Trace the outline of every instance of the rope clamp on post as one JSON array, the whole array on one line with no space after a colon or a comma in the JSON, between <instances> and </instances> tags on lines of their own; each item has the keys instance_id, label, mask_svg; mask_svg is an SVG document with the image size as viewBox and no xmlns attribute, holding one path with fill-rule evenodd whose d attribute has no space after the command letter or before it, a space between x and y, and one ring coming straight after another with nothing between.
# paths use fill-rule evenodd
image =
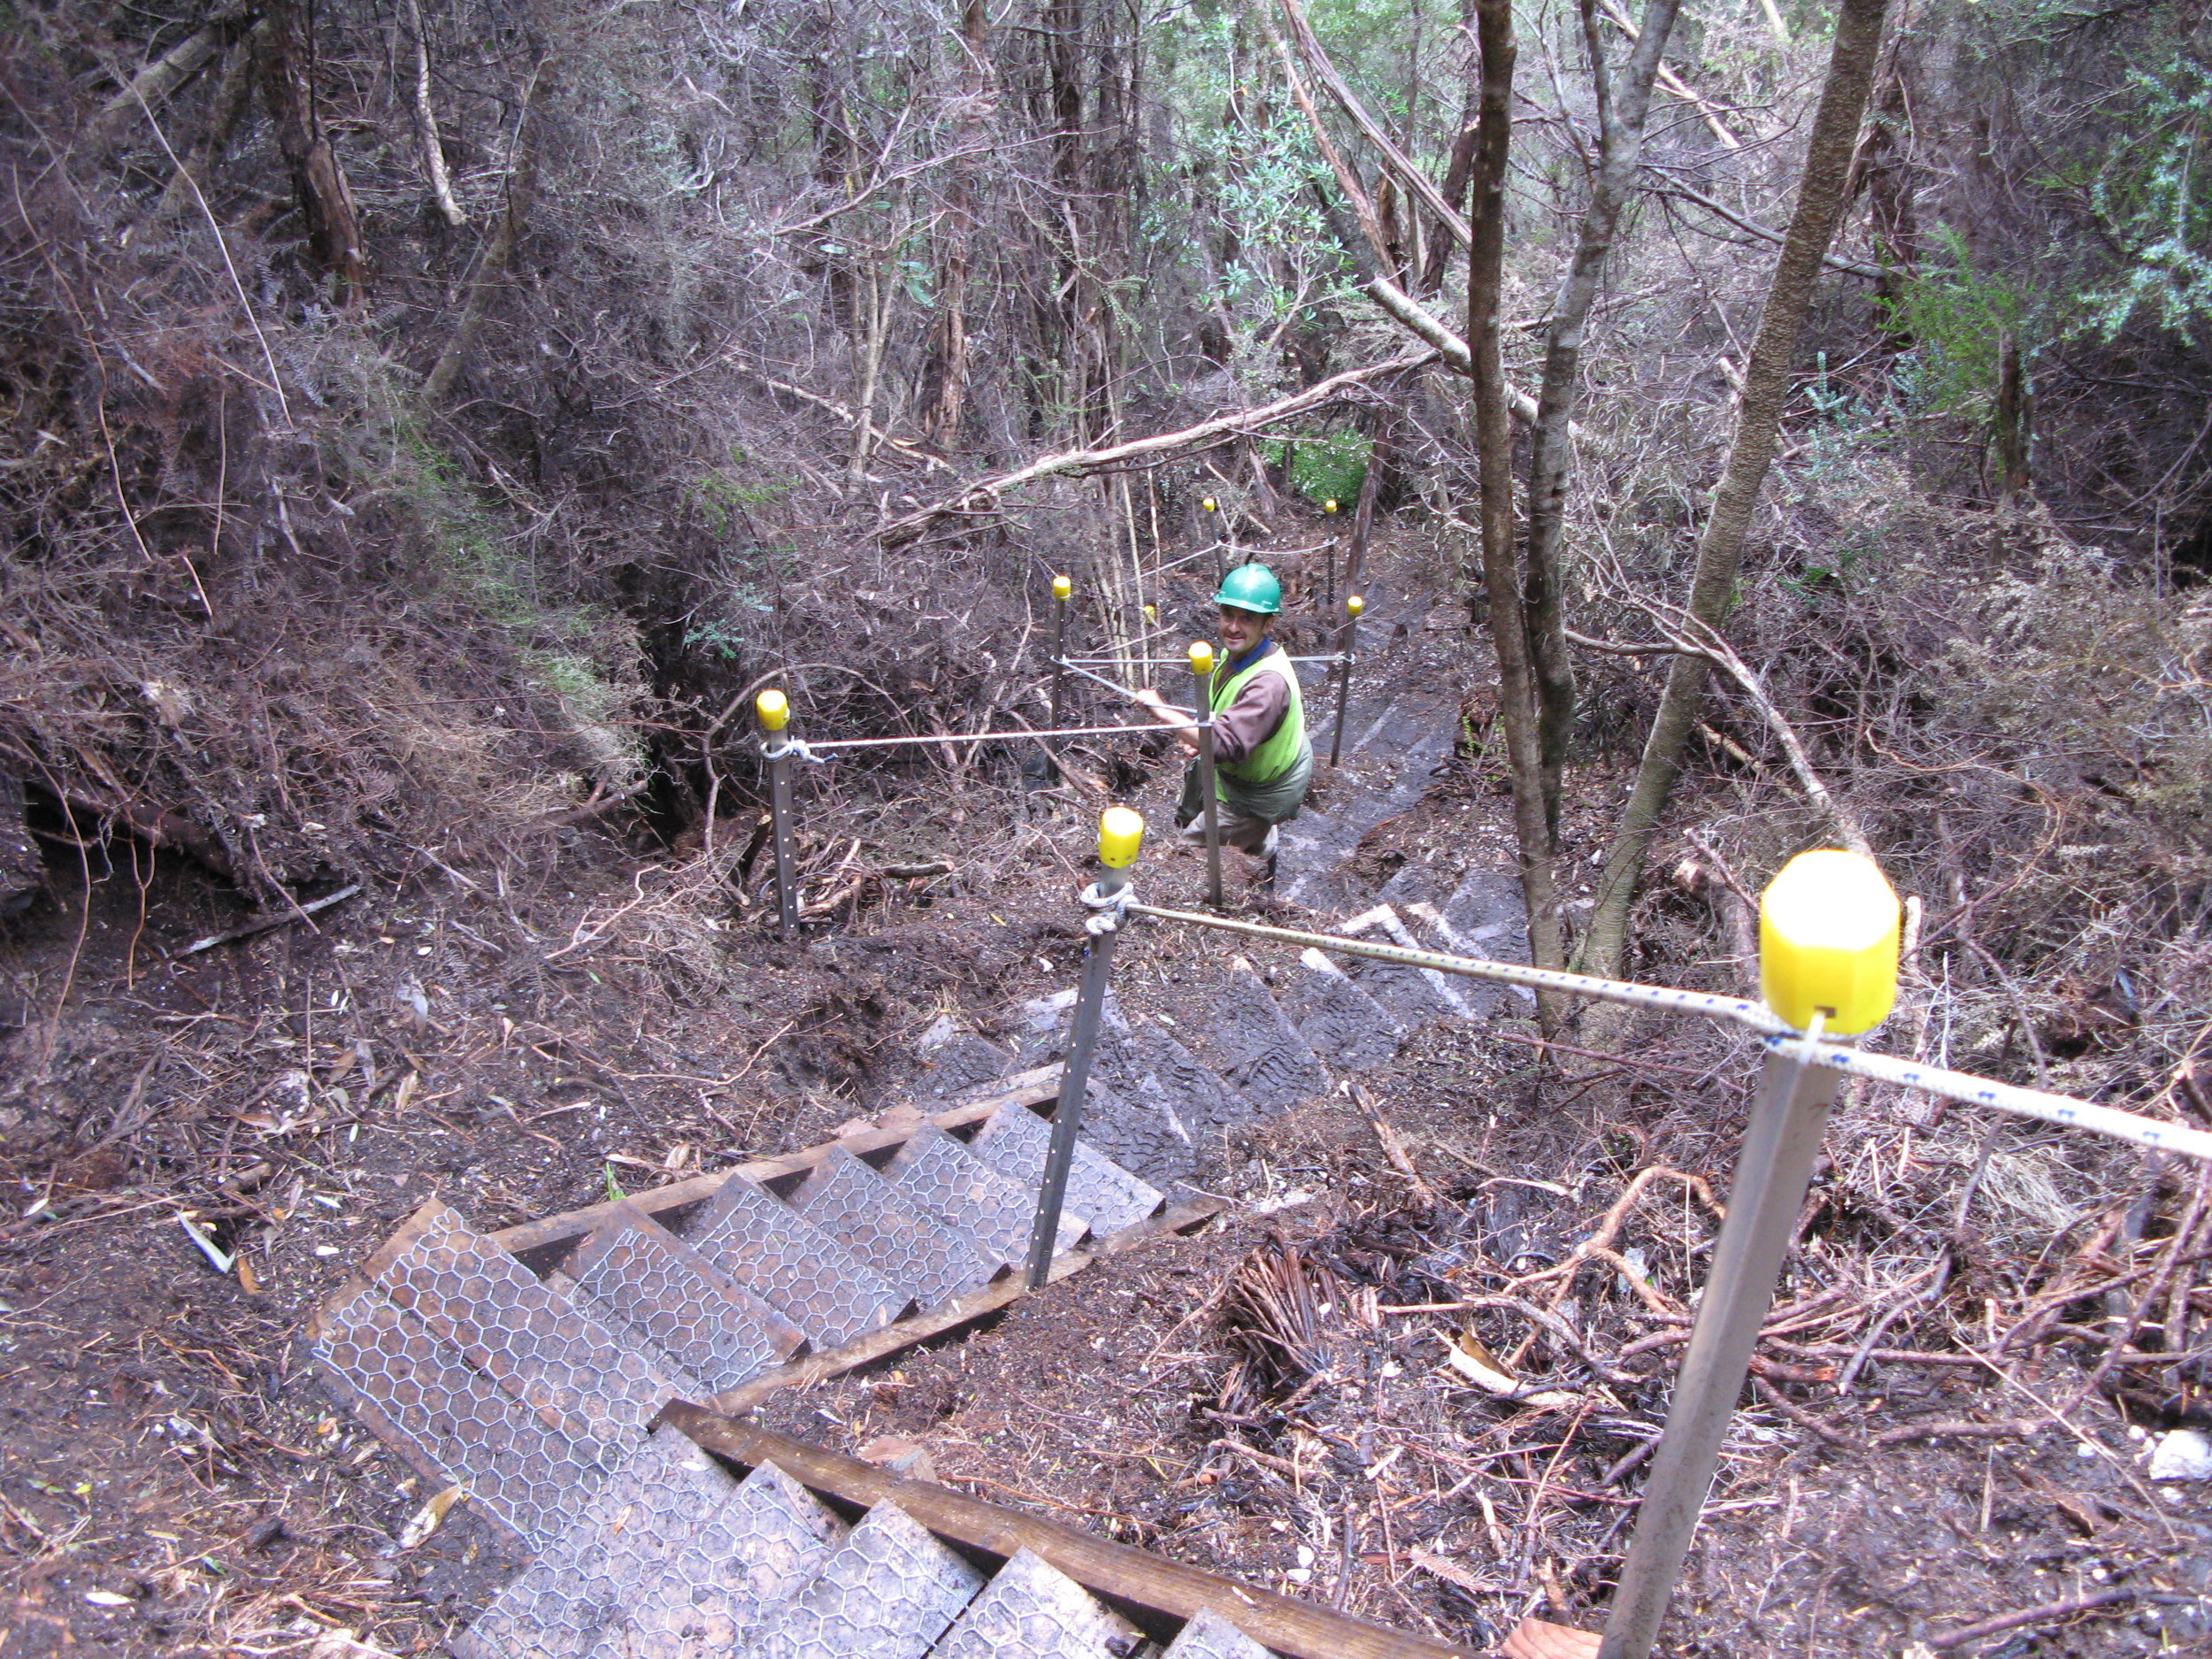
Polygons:
<instances>
[{"instance_id":1,"label":"rope clamp on post","mask_svg":"<svg viewBox=\"0 0 2212 1659\"><path fill-rule=\"evenodd\" d=\"M1200 742L1198 762L1204 837L1207 854L1210 902L1218 910L1225 903L1221 860L1211 681L1215 670L1215 655L1210 641L1194 641L1188 647L1188 662L1196 681L1197 708L1202 718L1197 723Z\"/></svg>"},{"instance_id":2,"label":"rope clamp on post","mask_svg":"<svg viewBox=\"0 0 2212 1659\"><path fill-rule=\"evenodd\" d=\"M1762 987L1770 1008L1803 1034L1775 1042L1765 1056L1722 1227L1600 1649L1600 1659L1647 1659L1691 1542L1808 1188L1840 1073L1819 1061L1819 1038L1829 1030L1853 1036L1878 1025L1894 1002L1901 910L1894 892L1871 861L1851 852L1819 851L1799 855L1770 886L1762 900Z\"/></svg>"},{"instance_id":3,"label":"rope clamp on post","mask_svg":"<svg viewBox=\"0 0 2212 1659\"><path fill-rule=\"evenodd\" d=\"M787 730L790 714L788 700L784 691L772 688L759 693L755 703L756 714L764 733L763 751L770 770L772 826L776 887L780 935L787 942L795 939L798 930L797 901L792 844L792 813L789 767L795 751L809 760L814 758Z\"/></svg>"},{"instance_id":4,"label":"rope clamp on post","mask_svg":"<svg viewBox=\"0 0 2212 1659\"><path fill-rule=\"evenodd\" d=\"M1135 896L1129 886L1129 872L1141 851L1145 828L1142 817L1129 809L1115 806L1102 814L1096 850L1103 870L1099 881L1083 894L1082 902L1094 912L1086 922L1087 943L1082 975L1027 1256L1026 1282L1030 1289L1041 1288L1049 1277L1110 974L1118 922Z\"/></svg>"}]
</instances>

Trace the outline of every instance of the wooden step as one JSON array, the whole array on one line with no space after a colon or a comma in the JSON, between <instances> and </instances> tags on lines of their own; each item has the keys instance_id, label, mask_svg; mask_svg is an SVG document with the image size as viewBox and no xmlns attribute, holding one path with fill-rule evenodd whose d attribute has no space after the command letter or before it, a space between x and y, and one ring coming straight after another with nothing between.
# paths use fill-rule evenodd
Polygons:
<instances>
[{"instance_id":1,"label":"wooden step","mask_svg":"<svg viewBox=\"0 0 2212 1659\"><path fill-rule=\"evenodd\" d=\"M565 1532L577 1509L604 1481L626 1448L577 1438L555 1427L487 1374L468 1365L458 1349L437 1336L375 1287L365 1286L318 1318L312 1352L334 1391L360 1408L434 1480L465 1486L474 1502L531 1552L548 1546Z\"/></svg>"},{"instance_id":2,"label":"wooden step","mask_svg":"<svg viewBox=\"0 0 2212 1659\"><path fill-rule=\"evenodd\" d=\"M1190 1620L1162 1655L1162 1659L1271 1659L1270 1650L1244 1634L1216 1613L1203 1610Z\"/></svg>"},{"instance_id":3,"label":"wooden step","mask_svg":"<svg viewBox=\"0 0 2212 1659\"><path fill-rule=\"evenodd\" d=\"M932 1659L1117 1659L1135 1650L1141 1632L1025 1547L1007 1562L933 1650Z\"/></svg>"},{"instance_id":4,"label":"wooden step","mask_svg":"<svg viewBox=\"0 0 2212 1659\"><path fill-rule=\"evenodd\" d=\"M968 1230L1001 1262L1016 1264L1025 1262L1035 1217L1036 1193L989 1164L948 1133L926 1124L894 1156L883 1171L903 1195L943 1225ZM1087 1220L1071 1210L1064 1209L1056 1240L1056 1252L1077 1247L1091 1229Z\"/></svg>"},{"instance_id":5,"label":"wooden step","mask_svg":"<svg viewBox=\"0 0 2212 1659\"><path fill-rule=\"evenodd\" d=\"M664 1429L582 1507L574 1525L506 1586L464 1635L449 1644L457 1659L577 1659L605 1647L639 1659L726 1649L810 1579L844 1531L817 1501L769 1467L739 1483L680 1434Z\"/></svg>"},{"instance_id":6,"label":"wooden step","mask_svg":"<svg viewBox=\"0 0 2212 1659\"><path fill-rule=\"evenodd\" d=\"M510 1391L577 1438L626 1447L635 1444L666 1401L677 1392L701 1398L699 1386L645 1346L621 1334L543 1284L511 1256L470 1228L456 1210L434 1201L419 1210L369 1264L390 1299Z\"/></svg>"}]
</instances>

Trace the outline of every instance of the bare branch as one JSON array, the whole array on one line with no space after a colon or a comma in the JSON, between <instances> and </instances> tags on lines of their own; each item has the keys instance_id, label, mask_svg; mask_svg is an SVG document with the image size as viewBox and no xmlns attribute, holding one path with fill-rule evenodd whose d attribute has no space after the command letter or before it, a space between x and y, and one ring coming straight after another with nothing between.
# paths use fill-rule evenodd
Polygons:
<instances>
[{"instance_id":1,"label":"bare branch","mask_svg":"<svg viewBox=\"0 0 2212 1659\"><path fill-rule=\"evenodd\" d=\"M1436 361L1435 352L1418 352L1342 373L1297 393L1261 407L1216 417L1189 427L1106 448L1061 452L978 483L959 493L888 523L878 532L878 538L887 548L907 544L948 518L995 513L1003 492L1046 477L1108 469L1175 450L1256 434L1271 424L1333 402L1370 381Z\"/></svg>"}]
</instances>

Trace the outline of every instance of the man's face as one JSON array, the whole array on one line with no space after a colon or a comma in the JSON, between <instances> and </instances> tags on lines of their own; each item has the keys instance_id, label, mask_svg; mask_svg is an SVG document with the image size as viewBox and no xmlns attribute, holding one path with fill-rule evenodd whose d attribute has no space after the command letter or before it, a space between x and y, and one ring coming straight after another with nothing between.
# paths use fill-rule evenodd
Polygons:
<instances>
[{"instance_id":1,"label":"man's face","mask_svg":"<svg viewBox=\"0 0 2212 1659\"><path fill-rule=\"evenodd\" d=\"M1219 611L1218 627L1227 656L1232 658L1240 656L1254 647L1265 634L1271 618L1264 615L1231 606L1222 606Z\"/></svg>"}]
</instances>

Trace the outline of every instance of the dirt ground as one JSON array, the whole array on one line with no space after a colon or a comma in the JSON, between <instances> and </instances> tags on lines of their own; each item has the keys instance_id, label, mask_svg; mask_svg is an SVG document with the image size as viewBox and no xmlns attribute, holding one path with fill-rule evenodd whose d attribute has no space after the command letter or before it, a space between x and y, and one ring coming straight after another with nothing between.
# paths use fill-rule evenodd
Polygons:
<instances>
[{"instance_id":1,"label":"dirt ground","mask_svg":"<svg viewBox=\"0 0 2212 1659\"><path fill-rule=\"evenodd\" d=\"M1026 999L1073 984L1081 942L1071 888L1094 801L1027 818L1018 780L968 777L883 805L857 790L809 850L837 905L803 944L777 943L757 910L703 906L686 863L585 830L547 867L480 868L449 848L303 925L183 955L247 918L235 900L188 867L99 850L0 940L6 1210L0 1229L0 1557L9 1578L0 1654L406 1654L432 1651L509 1570L466 1504L411 1548L395 1540L428 1494L321 1392L297 1340L307 1310L433 1192L488 1228L813 1141L918 1087L910 1044L941 1013L1002 1036ZM1632 1494L1732 1159L1751 1061L1715 1033L1649 1032L1609 1064L1542 1049L1532 1020L1426 1030L1387 1069L1244 1137L1210 1188L1239 1202L1207 1232L1129 1254L1018 1304L991 1325L771 1405L775 1426L879 1457L910 1441L963 1488L1386 1622L1480 1645L1530 1611L1593 1628L1624 1541ZM2211 1651L2212 1488L2147 1482L2144 1445L2189 1414L2084 1386L2090 1350L2058 1339L2008 1352L1991 1331L2093 1261L2096 1217L2133 1194L2134 1164L2008 1132L1973 1227L1940 1225L1985 1141L1982 1126L1871 1096L1847 1098L1784 1290L1758 1392L1739 1417L1666 1646L1695 1655L2096 1654ZM1378 829L1362 850L1371 870L1509 868L1507 804L1476 695L1461 750L1423 805ZM1189 941L1141 926L1125 945L1118 993L1132 1009L1187 1018L1205 995ZM1372 672L1483 677L1474 645L1448 631L1378 642ZM884 863L957 849L952 875L840 886L833 871L854 834ZM1133 749L1102 770L1156 810L1172 785L1162 762ZM2104 1603L1955 1646L1944 1638L1990 1617L2106 1595ZM1445 1363L1448 1348L1509 1368L1537 1401L1496 1400ZM1148 861L1148 896L1194 897L1197 859ZM1639 1271L1559 1267L1593 1236ZM1939 1303L1903 1307L1947 1248L1955 1267ZM1607 1211L1653 1165L1680 1172L1645 1185L1609 1233ZM1726 987L1736 965L1716 956L1680 974ZM1569 836L1576 859L1594 851L1595 807ZM2073 1180L2062 1225L2039 1194ZM219 1272L184 1223L235 1263Z\"/></svg>"}]
</instances>

